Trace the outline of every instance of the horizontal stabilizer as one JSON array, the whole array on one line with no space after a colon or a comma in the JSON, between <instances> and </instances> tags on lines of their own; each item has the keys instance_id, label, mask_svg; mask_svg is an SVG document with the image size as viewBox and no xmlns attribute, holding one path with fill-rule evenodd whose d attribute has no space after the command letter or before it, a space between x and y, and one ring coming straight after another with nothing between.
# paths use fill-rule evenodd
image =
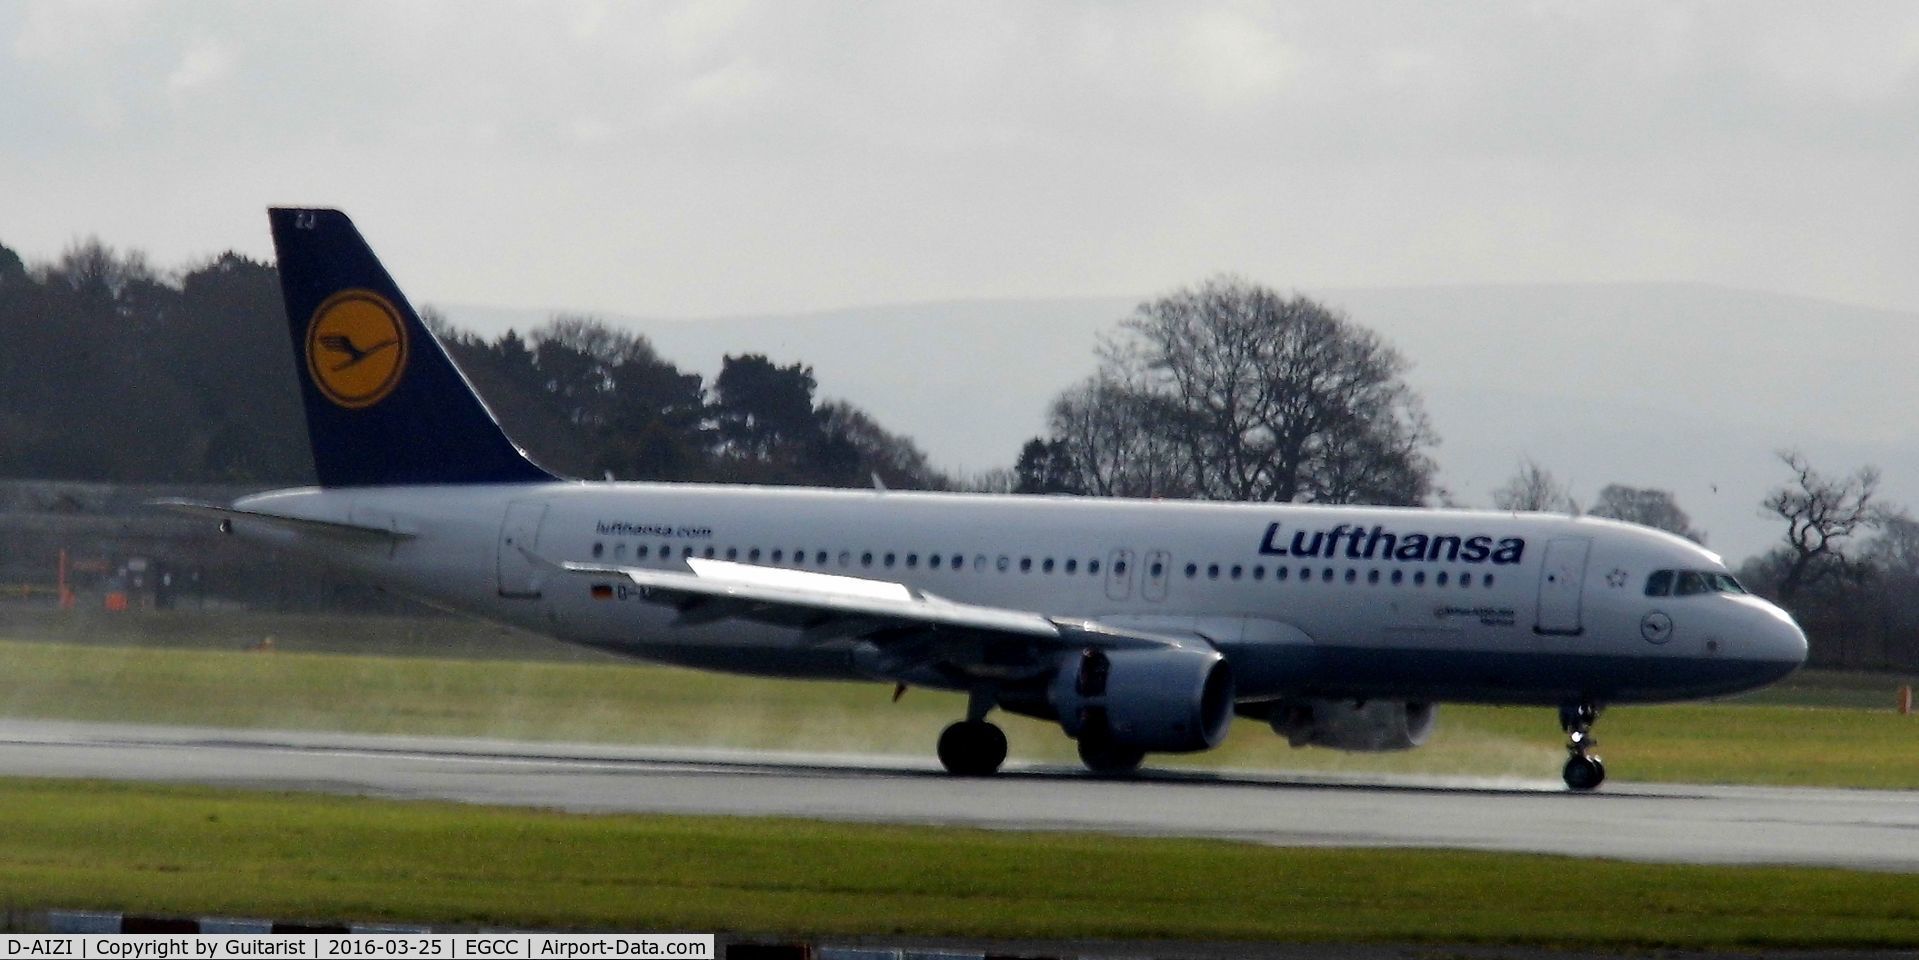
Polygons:
<instances>
[{"instance_id":1,"label":"horizontal stabilizer","mask_svg":"<svg viewBox=\"0 0 1919 960\"><path fill-rule=\"evenodd\" d=\"M227 522L238 520L265 524L306 534L314 534L342 539L390 543L414 538L416 534L408 530L335 521L287 516L181 499L162 499L149 502L154 506L175 512Z\"/></svg>"}]
</instances>

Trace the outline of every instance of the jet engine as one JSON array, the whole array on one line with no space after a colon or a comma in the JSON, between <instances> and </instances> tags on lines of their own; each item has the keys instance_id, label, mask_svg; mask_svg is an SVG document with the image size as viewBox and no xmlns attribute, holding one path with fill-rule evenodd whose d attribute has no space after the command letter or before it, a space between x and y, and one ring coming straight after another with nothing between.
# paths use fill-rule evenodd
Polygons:
<instances>
[{"instance_id":1,"label":"jet engine","mask_svg":"<svg viewBox=\"0 0 1919 960\"><path fill-rule=\"evenodd\" d=\"M1261 716L1294 747L1317 746L1356 752L1380 752L1410 749L1426 743L1436 724L1437 706L1431 703L1381 700L1282 700L1269 703L1242 705L1241 710Z\"/></svg>"},{"instance_id":2,"label":"jet engine","mask_svg":"<svg viewBox=\"0 0 1919 960\"><path fill-rule=\"evenodd\" d=\"M1047 693L1052 709L1066 733L1074 738L1095 738L1107 744L1147 752L1190 752L1210 749L1224 738L1233 714L1233 685L1226 659L1215 650L1188 647L1130 650L1085 649L1063 664Z\"/></svg>"}]
</instances>

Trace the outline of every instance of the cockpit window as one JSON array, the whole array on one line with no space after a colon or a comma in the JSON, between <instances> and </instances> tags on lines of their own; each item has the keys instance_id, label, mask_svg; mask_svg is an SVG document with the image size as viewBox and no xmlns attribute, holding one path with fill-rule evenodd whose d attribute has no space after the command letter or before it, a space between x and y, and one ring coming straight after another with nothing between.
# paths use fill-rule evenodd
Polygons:
<instances>
[{"instance_id":1,"label":"cockpit window","mask_svg":"<svg viewBox=\"0 0 1919 960\"><path fill-rule=\"evenodd\" d=\"M1711 586L1705 575L1694 571L1680 571L1677 577L1674 590L1674 596L1680 596L1691 595L1709 592Z\"/></svg>"},{"instance_id":2,"label":"cockpit window","mask_svg":"<svg viewBox=\"0 0 1919 960\"><path fill-rule=\"evenodd\" d=\"M1688 571L1658 570L1648 576L1645 591L1646 596L1684 596L1711 593L1747 594L1743 586L1731 575L1714 571Z\"/></svg>"}]
</instances>

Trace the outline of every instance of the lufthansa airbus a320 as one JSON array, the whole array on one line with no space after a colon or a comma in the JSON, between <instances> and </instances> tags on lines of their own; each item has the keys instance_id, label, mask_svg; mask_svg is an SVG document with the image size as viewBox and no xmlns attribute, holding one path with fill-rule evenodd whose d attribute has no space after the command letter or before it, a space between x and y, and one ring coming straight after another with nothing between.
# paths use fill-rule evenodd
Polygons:
<instances>
[{"instance_id":1,"label":"lufthansa airbus a320","mask_svg":"<svg viewBox=\"0 0 1919 960\"><path fill-rule=\"evenodd\" d=\"M1279 504L1241 504L562 480L536 465L505 435L345 215L328 209L272 209L270 217L319 486L248 496L228 506L171 501L169 507L215 518L233 534L314 557L441 607L646 660L759 676L867 680L965 693L966 712L938 738L938 758L954 775L992 775L1005 760L1006 738L988 718L996 708L1057 723L1093 772L1130 772L1150 753L1204 751L1220 743L1235 715L1265 723L1294 744L1353 750L1404 750L1427 740L1441 701L1554 707L1568 736L1567 786L1589 791L1605 778L1590 732L1602 706L1726 695L1775 682L1804 663L1806 638L1787 613L1742 589L1718 556L1680 537L1626 523L1560 515Z\"/></svg>"}]
</instances>

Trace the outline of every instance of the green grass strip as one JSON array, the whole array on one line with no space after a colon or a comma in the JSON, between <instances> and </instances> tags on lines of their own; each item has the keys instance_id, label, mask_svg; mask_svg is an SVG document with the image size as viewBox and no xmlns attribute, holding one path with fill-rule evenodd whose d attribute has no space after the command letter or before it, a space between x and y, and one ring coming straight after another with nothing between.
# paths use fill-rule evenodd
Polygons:
<instances>
[{"instance_id":1,"label":"green grass strip","mask_svg":"<svg viewBox=\"0 0 1919 960\"><path fill-rule=\"evenodd\" d=\"M72 906L154 913L624 930L753 931L805 936L876 934L1010 938L1091 938L1519 944L1621 948L1880 947L1919 944L1919 887L1910 877L1834 870L1665 866L1502 854L1373 850L1281 849L1227 842L847 825L763 819L570 815L456 805L82 782L0 780L0 898L16 909Z\"/></svg>"},{"instance_id":2,"label":"green grass strip","mask_svg":"<svg viewBox=\"0 0 1919 960\"><path fill-rule=\"evenodd\" d=\"M929 756L940 730L965 710L960 696L916 689L895 705L888 685L758 680L617 661L586 663L479 660L296 651L287 647L329 643L372 644L375 638L317 636L318 625L285 619L260 621L285 639L277 652L0 641L0 715L61 719L825 751L865 751ZM1816 676L1747 702L1618 707L1605 712L1597 731L1611 776L1620 780L1919 789L1919 718L1892 712L1892 687L1886 679ZM1151 764L1322 772L1556 779L1565 754L1553 710L1444 705L1434 740L1420 749L1392 754L1352 754L1322 749L1294 749L1260 723L1238 721L1222 748L1200 755L1150 758ZM1073 744L1053 724L996 714L1008 733L1014 759L1075 763ZM435 650L452 650L455 639L442 623ZM345 619L330 629L349 632L378 626Z\"/></svg>"}]
</instances>

